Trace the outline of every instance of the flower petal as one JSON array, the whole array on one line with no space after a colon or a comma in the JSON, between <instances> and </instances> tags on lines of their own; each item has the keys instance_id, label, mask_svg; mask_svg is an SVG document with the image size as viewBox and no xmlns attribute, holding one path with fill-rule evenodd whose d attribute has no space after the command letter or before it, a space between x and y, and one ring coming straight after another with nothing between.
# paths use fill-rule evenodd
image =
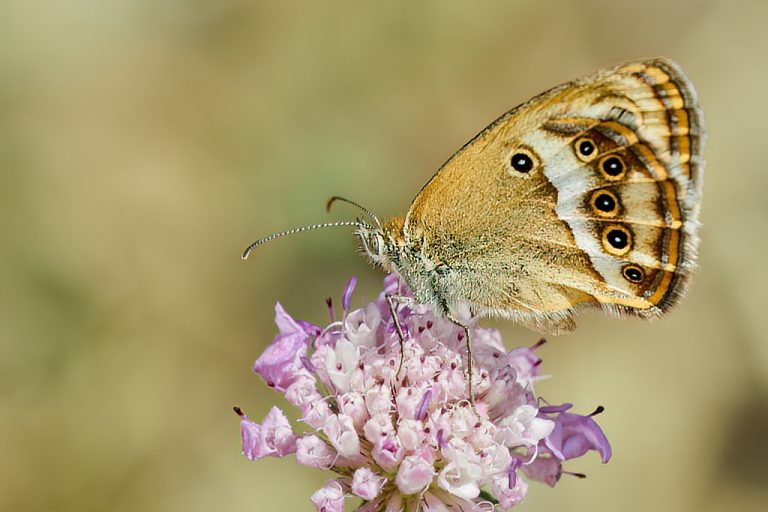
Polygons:
<instances>
[{"instance_id":1,"label":"flower petal","mask_svg":"<svg viewBox=\"0 0 768 512\"><path fill-rule=\"evenodd\" d=\"M298 378L303 368L300 358L307 354L309 337L304 329L287 314L278 302L275 308L276 312L275 321L279 328L280 333L254 363L253 370L262 377L269 386L283 392Z\"/></svg>"},{"instance_id":2,"label":"flower petal","mask_svg":"<svg viewBox=\"0 0 768 512\"><path fill-rule=\"evenodd\" d=\"M554 417L555 427L552 432L545 440L545 444L559 460L567 460L580 457L590 450L596 450L600 455L603 463L608 462L612 455L611 446L603 432L591 416L586 416L564 412Z\"/></svg>"},{"instance_id":3,"label":"flower petal","mask_svg":"<svg viewBox=\"0 0 768 512\"><path fill-rule=\"evenodd\" d=\"M262 432L261 426L254 422L248 420L244 417L241 421L241 430L242 452L249 460L256 460L272 454L272 450L266 444Z\"/></svg>"},{"instance_id":4,"label":"flower petal","mask_svg":"<svg viewBox=\"0 0 768 512\"><path fill-rule=\"evenodd\" d=\"M524 472L528 478L542 482L552 487L558 482L562 474L562 466L560 461L555 457L537 457L532 463L522 466Z\"/></svg>"}]
</instances>

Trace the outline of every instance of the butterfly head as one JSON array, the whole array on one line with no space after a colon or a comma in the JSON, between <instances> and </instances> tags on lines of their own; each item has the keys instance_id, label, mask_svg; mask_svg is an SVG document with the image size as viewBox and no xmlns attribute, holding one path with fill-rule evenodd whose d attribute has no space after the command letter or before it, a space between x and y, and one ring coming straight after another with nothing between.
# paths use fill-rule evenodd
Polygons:
<instances>
[{"instance_id":1,"label":"butterfly head","mask_svg":"<svg viewBox=\"0 0 768 512\"><path fill-rule=\"evenodd\" d=\"M361 224L358 228L356 233L359 238L362 251L369 259L373 264L381 266L385 270L389 272L393 271L399 259L398 255L399 251L403 244L403 238L402 234L403 220L401 216L387 220L383 225L372 226L365 224Z\"/></svg>"}]
</instances>

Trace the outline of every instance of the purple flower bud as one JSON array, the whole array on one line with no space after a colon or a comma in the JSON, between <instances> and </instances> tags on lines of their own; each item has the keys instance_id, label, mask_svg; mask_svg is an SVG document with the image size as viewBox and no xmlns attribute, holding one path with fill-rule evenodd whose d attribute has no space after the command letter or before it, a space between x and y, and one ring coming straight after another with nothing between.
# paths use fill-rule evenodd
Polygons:
<instances>
[{"instance_id":1,"label":"purple flower bud","mask_svg":"<svg viewBox=\"0 0 768 512\"><path fill-rule=\"evenodd\" d=\"M423 421L426 417L428 410L429 405L432 398L432 390L428 389L423 396L418 406L416 414L416 419Z\"/></svg>"},{"instance_id":2,"label":"purple flower bud","mask_svg":"<svg viewBox=\"0 0 768 512\"><path fill-rule=\"evenodd\" d=\"M342 307L345 314L349 309L351 301L351 297L357 283L356 277L352 277L347 284L344 290L342 298Z\"/></svg>"},{"instance_id":3,"label":"purple flower bud","mask_svg":"<svg viewBox=\"0 0 768 512\"><path fill-rule=\"evenodd\" d=\"M438 445L441 449L446 447L447 445L445 438L444 430L443 429L439 429L436 436L438 444Z\"/></svg>"}]
</instances>

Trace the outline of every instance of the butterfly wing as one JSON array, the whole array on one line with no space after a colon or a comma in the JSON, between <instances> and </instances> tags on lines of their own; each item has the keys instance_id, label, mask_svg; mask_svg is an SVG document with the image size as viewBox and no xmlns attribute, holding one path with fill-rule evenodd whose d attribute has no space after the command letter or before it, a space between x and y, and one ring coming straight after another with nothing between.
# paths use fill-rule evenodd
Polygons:
<instances>
[{"instance_id":1,"label":"butterfly wing","mask_svg":"<svg viewBox=\"0 0 768 512\"><path fill-rule=\"evenodd\" d=\"M431 286L447 305L467 301L476 313L511 318L541 331L562 332L573 328L572 314L583 307L598 307L610 313L629 313L648 318L661 315L683 294L696 260L698 217L702 172L703 118L693 86L677 65L663 58L620 65L554 88L505 114L458 151L429 181L414 200L403 228L405 238L438 268Z\"/></svg>"}]
</instances>

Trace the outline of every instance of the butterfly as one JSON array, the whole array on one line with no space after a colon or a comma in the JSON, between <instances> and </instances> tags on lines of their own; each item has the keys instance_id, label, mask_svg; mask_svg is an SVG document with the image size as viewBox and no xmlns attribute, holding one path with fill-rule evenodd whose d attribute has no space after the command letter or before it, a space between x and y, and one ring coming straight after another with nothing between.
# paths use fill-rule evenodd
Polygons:
<instances>
[{"instance_id":1,"label":"butterfly","mask_svg":"<svg viewBox=\"0 0 768 512\"><path fill-rule=\"evenodd\" d=\"M436 312L467 328L467 315L508 318L541 333L565 333L575 328L574 314L587 309L599 309L609 314L656 318L668 311L686 292L696 260L703 167L702 150L705 137L703 115L693 85L677 64L662 57L609 67L548 90L499 117L447 160L417 194L406 215L381 221L369 211L347 199L368 214L372 221L328 223L280 233L257 241L245 252L276 236L328 225L355 225L364 252L374 264L397 274L410 290L415 303L431 305ZM394 297L390 303L394 315L394 302L408 300Z\"/></svg>"}]
</instances>

